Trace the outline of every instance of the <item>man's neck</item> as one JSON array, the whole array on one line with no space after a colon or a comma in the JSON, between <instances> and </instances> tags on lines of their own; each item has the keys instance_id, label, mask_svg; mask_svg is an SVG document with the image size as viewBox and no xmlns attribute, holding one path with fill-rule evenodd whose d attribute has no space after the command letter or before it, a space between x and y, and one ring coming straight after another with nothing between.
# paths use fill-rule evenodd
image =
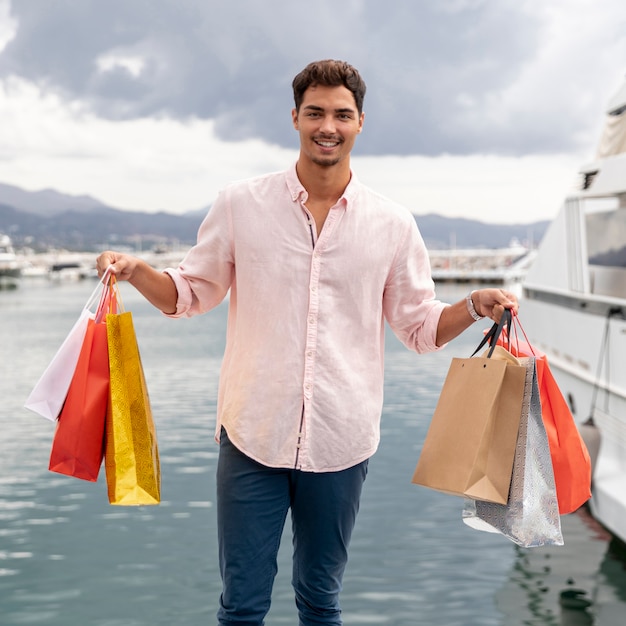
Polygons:
<instances>
[{"instance_id":1,"label":"man's neck","mask_svg":"<svg viewBox=\"0 0 626 626\"><path fill-rule=\"evenodd\" d=\"M300 181L307 191L309 198L320 200L330 200L335 201L342 195L350 180L351 176L350 165L348 161L332 166L322 166L299 159L296 165L296 171Z\"/></svg>"}]
</instances>

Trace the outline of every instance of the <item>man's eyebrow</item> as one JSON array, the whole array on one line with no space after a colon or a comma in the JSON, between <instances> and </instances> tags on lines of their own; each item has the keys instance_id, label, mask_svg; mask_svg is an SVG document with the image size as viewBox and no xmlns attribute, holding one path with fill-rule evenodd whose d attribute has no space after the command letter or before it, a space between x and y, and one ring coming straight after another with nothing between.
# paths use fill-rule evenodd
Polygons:
<instances>
[{"instance_id":1,"label":"man's eyebrow","mask_svg":"<svg viewBox=\"0 0 626 626\"><path fill-rule=\"evenodd\" d=\"M355 109L348 107L344 107L340 108L334 109L335 113L354 113ZM305 105L304 109L315 111L324 111L323 107L316 105Z\"/></svg>"}]
</instances>

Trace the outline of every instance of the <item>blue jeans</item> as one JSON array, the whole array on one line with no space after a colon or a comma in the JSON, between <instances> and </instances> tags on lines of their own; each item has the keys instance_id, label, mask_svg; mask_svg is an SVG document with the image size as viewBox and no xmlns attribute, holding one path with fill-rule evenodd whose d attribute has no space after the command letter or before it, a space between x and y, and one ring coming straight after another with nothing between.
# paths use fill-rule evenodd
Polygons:
<instances>
[{"instance_id":1,"label":"blue jeans","mask_svg":"<svg viewBox=\"0 0 626 626\"><path fill-rule=\"evenodd\" d=\"M347 550L358 510L362 486L367 473L367 460L344 471L323 473L304 472L297 470L269 468L254 461L239 451L229 440L222 428L217 474L217 510L219 557L223 588L217 615L219 625L262 626L270 608L272 587L277 570L277 554L288 510L291 509L293 537L293 565L292 580L299 617L299 626L342 625L339 598L347 557Z\"/></svg>"}]
</instances>

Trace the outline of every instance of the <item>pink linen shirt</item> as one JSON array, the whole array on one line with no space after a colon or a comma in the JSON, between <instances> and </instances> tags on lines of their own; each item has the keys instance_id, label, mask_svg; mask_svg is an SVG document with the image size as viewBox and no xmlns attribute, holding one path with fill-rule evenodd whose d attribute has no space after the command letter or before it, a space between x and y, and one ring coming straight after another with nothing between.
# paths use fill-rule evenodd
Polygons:
<instances>
[{"instance_id":1,"label":"pink linen shirt","mask_svg":"<svg viewBox=\"0 0 626 626\"><path fill-rule=\"evenodd\" d=\"M370 457L378 448L383 397L384 320L407 347L419 353L436 350L435 336L440 315L446 305L436 300L427 251L411 212L367 188L353 174L344 194L330 210L319 236L306 205L307 193L293 168L231 185L221 192L198 230L198 240L177 269L166 269L179 291L175 317L204 313L219 304L230 290L226 344L219 385L216 439L223 424L233 444L251 458L267 466L318 472L344 470Z\"/></svg>"}]
</instances>

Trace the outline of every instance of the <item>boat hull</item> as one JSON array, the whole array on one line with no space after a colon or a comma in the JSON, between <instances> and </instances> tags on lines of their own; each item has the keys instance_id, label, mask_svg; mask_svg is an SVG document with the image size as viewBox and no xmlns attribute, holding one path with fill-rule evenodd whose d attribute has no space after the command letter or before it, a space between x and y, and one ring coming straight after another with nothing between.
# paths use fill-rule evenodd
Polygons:
<instances>
[{"instance_id":1,"label":"boat hull","mask_svg":"<svg viewBox=\"0 0 626 626\"><path fill-rule=\"evenodd\" d=\"M17 264L13 265L0 265L0 289L8 289L16 287L21 276L21 269Z\"/></svg>"},{"instance_id":2,"label":"boat hull","mask_svg":"<svg viewBox=\"0 0 626 626\"><path fill-rule=\"evenodd\" d=\"M591 455L594 462L591 509L595 518L622 541L626 541L626 440L626 366L626 321L622 315L626 310L626 301L613 298L585 297L526 285L524 289L520 318L527 333L534 345L545 354L561 390L568 401L577 424L581 427L591 418L599 436L599 449Z\"/></svg>"}]
</instances>

